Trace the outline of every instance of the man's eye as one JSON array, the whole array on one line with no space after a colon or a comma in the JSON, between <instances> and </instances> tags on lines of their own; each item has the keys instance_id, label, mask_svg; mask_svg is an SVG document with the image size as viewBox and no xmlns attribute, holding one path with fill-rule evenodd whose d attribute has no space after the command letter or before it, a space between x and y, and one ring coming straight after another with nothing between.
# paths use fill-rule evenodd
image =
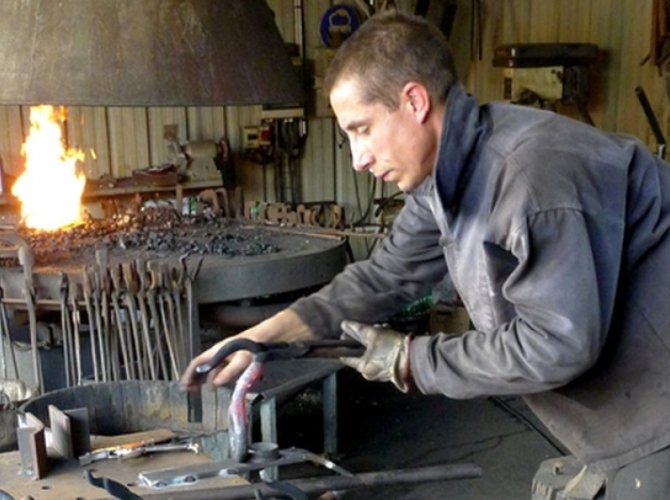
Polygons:
<instances>
[{"instance_id":1,"label":"man's eye","mask_svg":"<svg viewBox=\"0 0 670 500\"><path fill-rule=\"evenodd\" d=\"M340 149L345 146L349 144L349 139L347 135L340 129L339 130L339 140L337 145Z\"/></svg>"}]
</instances>

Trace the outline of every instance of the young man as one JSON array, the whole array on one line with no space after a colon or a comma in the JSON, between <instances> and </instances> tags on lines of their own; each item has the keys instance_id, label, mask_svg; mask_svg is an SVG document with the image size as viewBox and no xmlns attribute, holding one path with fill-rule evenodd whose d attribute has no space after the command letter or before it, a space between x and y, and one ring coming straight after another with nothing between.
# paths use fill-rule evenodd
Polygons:
<instances>
[{"instance_id":1,"label":"young man","mask_svg":"<svg viewBox=\"0 0 670 500\"><path fill-rule=\"evenodd\" d=\"M387 239L369 260L352 264L319 292L299 300L287 310L240 334L258 341L307 339L317 335L338 337L342 331L368 346L363 358L343 360L370 380L391 381L403 392L413 386L423 393L459 398L519 394L561 442L589 468L583 472L593 497L612 499L670 498L670 228L670 168L633 138L607 134L587 125L546 111L502 103L480 106L456 79L451 53L442 33L422 19L386 11L371 18L338 50L325 82L338 122L350 141L354 168L395 184L407 193L404 207ZM379 323L441 281L448 271L476 329L457 336L445 333L415 337L367 325ZM231 381L249 362L249 354L239 352L213 373L209 381L217 385ZM185 389L197 386L193 366L210 359L221 343L194 359L181 380Z\"/></svg>"}]
</instances>

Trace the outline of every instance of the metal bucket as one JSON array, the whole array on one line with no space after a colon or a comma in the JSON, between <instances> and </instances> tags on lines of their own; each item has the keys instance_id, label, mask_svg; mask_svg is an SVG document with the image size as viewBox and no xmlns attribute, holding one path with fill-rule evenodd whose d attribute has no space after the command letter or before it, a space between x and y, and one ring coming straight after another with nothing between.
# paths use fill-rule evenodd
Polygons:
<instances>
[{"instance_id":1,"label":"metal bucket","mask_svg":"<svg viewBox=\"0 0 670 500\"><path fill-rule=\"evenodd\" d=\"M24 412L31 413L49 427L49 406L53 405L62 411L74 409L87 409L89 418L90 433L99 436L112 436L158 429L169 429L181 434L193 436L203 452L215 460L222 460L229 457L227 413L231 390L221 386L216 391L202 390L200 404L193 402L190 395L181 389L178 382L158 381L131 381L93 383L49 392L31 399L19 409Z\"/></svg>"},{"instance_id":2,"label":"metal bucket","mask_svg":"<svg viewBox=\"0 0 670 500\"><path fill-rule=\"evenodd\" d=\"M0 380L0 452L16 449L17 445L16 429L17 425L17 410L20 405L29 399L37 395L37 389L27 386L23 381L19 380L10 379L8 380Z\"/></svg>"}]
</instances>

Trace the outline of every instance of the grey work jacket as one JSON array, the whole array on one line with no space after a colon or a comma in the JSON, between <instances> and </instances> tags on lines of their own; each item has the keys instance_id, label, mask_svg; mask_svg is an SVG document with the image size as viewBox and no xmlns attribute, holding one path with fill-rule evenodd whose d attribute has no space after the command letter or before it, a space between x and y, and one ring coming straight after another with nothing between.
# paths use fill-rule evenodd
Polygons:
<instances>
[{"instance_id":1,"label":"grey work jacket","mask_svg":"<svg viewBox=\"0 0 670 500\"><path fill-rule=\"evenodd\" d=\"M476 329L457 336L446 333L417 337L411 342L410 359L414 383L425 394L440 393L453 398L519 394L562 443L581 460L603 470L619 467L670 444L670 168L633 137L607 134L588 125L545 111L502 103L481 106L458 85L450 93L434 175L406 197L406 203L384 243L367 261L352 264L320 291L291 306L318 335L338 335L340 321L345 318L372 323L388 319L392 313L439 282L449 272Z\"/></svg>"}]
</instances>

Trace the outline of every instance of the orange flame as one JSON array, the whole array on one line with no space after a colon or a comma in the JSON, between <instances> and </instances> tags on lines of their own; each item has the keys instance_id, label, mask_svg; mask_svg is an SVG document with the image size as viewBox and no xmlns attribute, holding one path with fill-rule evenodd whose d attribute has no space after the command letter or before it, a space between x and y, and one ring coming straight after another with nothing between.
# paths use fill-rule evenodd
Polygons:
<instances>
[{"instance_id":1,"label":"orange flame","mask_svg":"<svg viewBox=\"0 0 670 500\"><path fill-rule=\"evenodd\" d=\"M85 155L81 150L64 148L60 121L64 119L64 111L57 113L52 106L44 105L30 108L30 129L29 134L22 148L22 154L26 160L24 173L17 179L11 191L21 202L21 214L25 225L32 228L47 230L53 230L81 222L81 198L87 177L82 173L77 173L77 161L83 161Z\"/></svg>"}]
</instances>

